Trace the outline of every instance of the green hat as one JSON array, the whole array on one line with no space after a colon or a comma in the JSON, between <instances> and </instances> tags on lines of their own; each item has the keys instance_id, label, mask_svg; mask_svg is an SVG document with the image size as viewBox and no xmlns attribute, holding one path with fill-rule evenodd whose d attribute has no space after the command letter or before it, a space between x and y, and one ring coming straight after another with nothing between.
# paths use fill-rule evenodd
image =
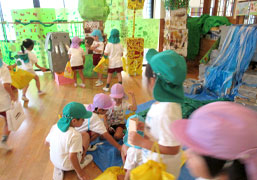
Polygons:
<instances>
[{"instance_id":1,"label":"green hat","mask_svg":"<svg viewBox=\"0 0 257 180\"><path fill-rule=\"evenodd\" d=\"M109 39L107 40L111 43L116 44L120 42L119 34L119 30L115 29L112 29L110 35Z\"/></svg>"},{"instance_id":2,"label":"green hat","mask_svg":"<svg viewBox=\"0 0 257 180\"><path fill-rule=\"evenodd\" d=\"M184 99L184 96L183 83L186 77L187 68L186 64L185 59L174 51L172 50L167 50L159 53L154 49L150 49L146 55L146 58L156 76L156 80L153 92L153 95L156 100L162 102L172 102L183 103Z\"/></svg>"},{"instance_id":3,"label":"green hat","mask_svg":"<svg viewBox=\"0 0 257 180\"><path fill-rule=\"evenodd\" d=\"M92 112L86 110L85 106L83 104L75 102L71 102L64 107L63 112L62 118L60 119L59 120L57 123L58 128L63 132L66 132L68 129L70 125L71 120L75 118L76 119L86 119L91 117L92 116Z\"/></svg>"}]
</instances>

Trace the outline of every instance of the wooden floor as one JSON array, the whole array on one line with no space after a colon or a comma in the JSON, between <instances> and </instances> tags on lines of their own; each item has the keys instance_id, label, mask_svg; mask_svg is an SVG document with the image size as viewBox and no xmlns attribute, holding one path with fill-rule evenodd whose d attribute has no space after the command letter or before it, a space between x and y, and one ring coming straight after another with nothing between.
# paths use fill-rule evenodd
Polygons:
<instances>
[{"instance_id":1,"label":"wooden floor","mask_svg":"<svg viewBox=\"0 0 257 180\"><path fill-rule=\"evenodd\" d=\"M11 133L8 143L13 149L11 152L7 153L0 149L0 180L52 180L53 166L49 158L49 148L44 143L46 137L52 125L56 123L58 119L58 115L66 104L72 101L76 101L85 104L91 103L95 94L103 92L101 87L95 87L94 85L95 79L86 79L86 88L76 88L72 85L58 86L53 79L51 73L46 73L40 76L40 79L42 90L46 92L46 95L39 97L35 86L35 82L31 82L28 92L28 97L30 100L28 104L24 104L24 108L27 118L17 132ZM144 77L136 76L138 77L130 77L123 73L123 82L126 92L132 91L135 93L136 99L138 104L144 103L152 99L147 90ZM84 169L90 177L91 180L98 176L101 172L97 166L93 163L92 163ZM76 180L77 178L75 171L65 172L65 180ZM189 77L196 77L195 73L187 75ZM3 125L2 119L0 122L0 129ZM112 81L117 83L117 78Z\"/></svg>"}]
</instances>

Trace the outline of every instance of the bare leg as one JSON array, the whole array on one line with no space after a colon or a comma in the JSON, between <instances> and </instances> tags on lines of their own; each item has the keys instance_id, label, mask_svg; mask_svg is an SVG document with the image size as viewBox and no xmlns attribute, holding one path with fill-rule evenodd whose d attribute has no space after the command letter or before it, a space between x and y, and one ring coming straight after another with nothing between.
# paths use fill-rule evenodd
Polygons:
<instances>
[{"instance_id":1,"label":"bare leg","mask_svg":"<svg viewBox=\"0 0 257 180\"><path fill-rule=\"evenodd\" d=\"M123 81L122 80L121 72L119 72L118 74L117 72L118 80L119 83Z\"/></svg>"},{"instance_id":2,"label":"bare leg","mask_svg":"<svg viewBox=\"0 0 257 180\"><path fill-rule=\"evenodd\" d=\"M112 77L112 73L108 73L107 82L107 84L110 84Z\"/></svg>"},{"instance_id":3,"label":"bare leg","mask_svg":"<svg viewBox=\"0 0 257 180\"><path fill-rule=\"evenodd\" d=\"M79 69L78 71L83 84L85 84L85 80L82 69Z\"/></svg>"},{"instance_id":4,"label":"bare leg","mask_svg":"<svg viewBox=\"0 0 257 180\"><path fill-rule=\"evenodd\" d=\"M39 93L40 89L40 81L38 76L36 75L34 79L35 79L37 88Z\"/></svg>"},{"instance_id":5,"label":"bare leg","mask_svg":"<svg viewBox=\"0 0 257 180\"><path fill-rule=\"evenodd\" d=\"M26 88L23 88L22 92L24 97L25 95L26 97L26 93L28 89L29 85L25 87Z\"/></svg>"},{"instance_id":6,"label":"bare leg","mask_svg":"<svg viewBox=\"0 0 257 180\"><path fill-rule=\"evenodd\" d=\"M123 129L124 128L118 127L115 132L114 137L116 140L119 140L123 138Z\"/></svg>"},{"instance_id":7,"label":"bare leg","mask_svg":"<svg viewBox=\"0 0 257 180\"><path fill-rule=\"evenodd\" d=\"M99 137L99 134L97 133L92 132L91 135L90 142L94 141L95 139Z\"/></svg>"},{"instance_id":8,"label":"bare leg","mask_svg":"<svg viewBox=\"0 0 257 180\"><path fill-rule=\"evenodd\" d=\"M98 73L98 80L102 81L102 74L100 73Z\"/></svg>"},{"instance_id":9,"label":"bare leg","mask_svg":"<svg viewBox=\"0 0 257 180\"><path fill-rule=\"evenodd\" d=\"M74 80L76 84L77 82L77 72L78 71L74 70Z\"/></svg>"},{"instance_id":10,"label":"bare leg","mask_svg":"<svg viewBox=\"0 0 257 180\"><path fill-rule=\"evenodd\" d=\"M125 176L124 180L129 180L130 178L130 170L127 170Z\"/></svg>"},{"instance_id":11,"label":"bare leg","mask_svg":"<svg viewBox=\"0 0 257 180\"><path fill-rule=\"evenodd\" d=\"M11 133L10 132L8 129L7 119L5 116L4 121L5 119L3 130L3 136L7 136Z\"/></svg>"}]
</instances>

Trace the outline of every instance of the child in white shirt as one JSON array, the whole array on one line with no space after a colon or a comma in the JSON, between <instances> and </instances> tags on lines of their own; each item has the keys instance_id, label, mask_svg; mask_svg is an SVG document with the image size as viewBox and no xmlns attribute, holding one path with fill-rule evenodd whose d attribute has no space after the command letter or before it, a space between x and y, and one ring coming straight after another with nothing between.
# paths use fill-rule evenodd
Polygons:
<instances>
[{"instance_id":1,"label":"child in white shirt","mask_svg":"<svg viewBox=\"0 0 257 180\"><path fill-rule=\"evenodd\" d=\"M90 50L93 50L93 65L96 66L97 66L97 65L100 61L104 51L104 39L103 39L101 31L97 29L98 30L94 30L91 35L94 39L94 41L90 48ZM97 87L103 85L102 78L102 74L100 73L98 73L98 80L96 81L96 85Z\"/></svg>"},{"instance_id":2,"label":"child in white shirt","mask_svg":"<svg viewBox=\"0 0 257 180\"><path fill-rule=\"evenodd\" d=\"M106 123L109 133L113 135L116 140L122 139L123 137L123 131L125 128L125 114L127 110L134 111L138 110L137 109L137 106L134 93L130 92L129 94L131 95L132 99L132 105L130 104L125 100L126 96L122 85L118 83L112 86L111 91L110 97L112 97L115 103L114 107L108 111L107 116L107 123Z\"/></svg>"},{"instance_id":3,"label":"child in white shirt","mask_svg":"<svg viewBox=\"0 0 257 180\"><path fill-rule=\"evenodd\" d=\"M68 51L69 56L70 60L71 67L74 72L74 79L75 81L74 86L77 87L77 72L76 74L77 70L81 78L82 82L80 85L80 86L84 88L85 86L85 79L83 73L84 66L85 62L85 57L86 53L85 52L80 46L82 39L80 39L80 38L76 36L72 38L72 43L69 50Z\"/></svg>"},{"instance_id":4,"label":"child in white shirt","mask_svg":"<svg viewBox=\"0 0 257 180\"><path fill-rule=\"evenodd\" d=\"M112 29L111 32L108 42L105 49L104 54L106 57L107 55L109 59L108 74L106 87L103 88L104 91L109 91L110 81L111 83L112 74L117 71L118 81L121 85L122 84L122 80L121 71L123 70L122 65L122 59L121 59L123 55L123 48L121 44L120 45L119 31L116 29Z\"/></svg>"},{"instance_id":5,"label":"child in white shirt","mask_svg":"<svg viewBox=\"0 0 257 180\"><path fill-rule=\"evenodd\" d=\"M39 78L36 74L33 68L34 63L36 67L40 69L44 72L46 71L46 68L42 67L37 64L38 60L36 56L32 51L34 47L34 43L33 40L29 39L27 39L23 41L21 47L21 52L18 53L19 58L17 63L19 67L20 64L22 69L31 73L35 75L34 80L35 78L37 88L38 90L38 95L42 95L45 94L40 88L40 82ZM30 101L29 100L26 96L26 93L29 86L28 86L23 89L23 93L22 100L26 101Z\"/></svg>"},{"instance_id":6,"label":"child in white shirt","mask_svg":"<svg viewBox=\"0 0 257 180\"><path fill-rule=\"evenodd\" d=\"M167 172L173 174L177 178L179 177L181 160L180 144L169 130L169 125L176 120L182 119L182 112L181 105L184 100L183 83L186 77L186 63L183 57L177 54L175 51L169 50L158 53L155 49L150 49L147 54L146 57L149 63L146 68L146 75L148 82L148 88L151 91L154 98L157 102L152 105L147 115L144 127L144 138L135 132L130 132L128 138L133 145L142 147L142 157L144 164L150 158L155 161L159 160L157 153L154 153L150 156L152 145L156 142L158 143L162 160L166 167Z\"/></svg>"},{"instance_id":7,"label":"child in white shirt","mask_svg":"<svg viewBox=\"0 0 257 180\"><path fill-rule=\"evenodd\" d=\"M7 142L8 137L10 133L9 129L8 131L8 126L6 116L6 111L10 109L11 107L11 101L16 101L16 98L11 86L12 81L11 78L9 71L7 67L0 58L0 116L2 116L3 117L5 121L3 129L2 139L0 143L0 148L7 149L5 150L10 150L11 148L6 144Z\"/></svg>"},{"instance_id":8,"label":"child in white shirt","mask_svg":"<svg viewBox=\"0 0 257 180\"><path fill-rule=\"evenodd\" d=\"M86 119L92 117L92 112L86 110L83 104L75 102L71 102L64 107L62 117L57 123L58 124L53 125L46 139L46 144L50 144L50 159L54 166L55 167L53 176L53 180L62 180L64 175L63 171L75 170L80 180L86 180L88 177L83 170L84 167L90 163L93 159L92 155L86 155L86 152L89 146L90 140L88 133L79 132L74 128L79 127L83 124L85 118Z\"/></svg>"},{"instance_id":9,"label":"child in white shirt","mask_svg":"<svg viewBox=\"0 0 257 180\"><path fill-rule=\"evenodd\" d=\"M89 134L91 142L95 140L100 135L106 139L106 140L120 151L121 149L121 145L116 142L106 129L103 119L102 121L99 116L104 116L108 110L114 106L114 103L108 95L101 93L100 94L96 94L94 97L93 104L87 106L87 110L92 111L93 113L92 117L88 119L86 119L81 127L75 128L80 132L86 132ZM88 150L92 151L96 149L96 146L91 146Z\"/></svg>"}]
</instances>

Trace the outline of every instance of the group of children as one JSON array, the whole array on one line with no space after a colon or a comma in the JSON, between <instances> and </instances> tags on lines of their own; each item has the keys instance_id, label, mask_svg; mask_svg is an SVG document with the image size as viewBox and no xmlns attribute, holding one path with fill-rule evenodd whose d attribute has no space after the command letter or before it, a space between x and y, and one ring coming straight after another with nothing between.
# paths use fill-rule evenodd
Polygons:
<instances>
[{"instance_id":1,"label":"group of children","mask_svg":"<svg viewBox=\"0 0 257 180\"><path fill-rule=\"evenodd\" d=\"M113 73L116 72L118 77L118 81L121 85L122 84L122 80L121 71L123 70L122 65L123 48L121 44L120 45L119 31L116 29L112 29L108 42L105 48L104 39L100 30L94 30L91 35L94 39L93 44L90 46L89 44L85 43L87 51L92 49L93 53L93 66L97 66L103 56L108 57L109 61L108 70L107 85L102 89L107 92L109 91L110 84L112 76ZM81 78L82 82L80 85L81 87L85 87L84 77L83 72L82 73L84 67L85 61L85 57L86 53L84 51L80 46L82 40L75 36L72 40L71 46L68 52L70 58L70 62L72 70L75 72L74 79L75 81L74 86L77 87L77 79L76 72L78 71ZM102 78L102 74L98 72L98 79L95 86L102 86L103 84Z\"/></svg>"},{"instance_id":2,"label":"group of children","mask_svg":"<svg viewBox=\"0 0 257 180\"><path fill-rule=\"evenodd\" d=\"M91 147L90 143L98 137L105 139L120 151L126 171L124 179L129 180L131 170L146 162L150 159L158 161L160 156L155 152L151 154L151 149L154 143L158 144L162 161L166 166L166 170L178 179L180 173L181 157L181 146L185 145L188 149L186 151L188 168L194 176L211 179L216 178L233 180L237 179L248 180L257 180L257 113L240 105L230 102L219 102L211 103L200 108L193 113L189 119L182 121L182 110L181 106L184 100L183 83L186 77L186 64L184 58L171 50L160 52L150 48L146 56L148 62L145 72L149 92L156 101L149 110L145 119L137 115L130 117L138 119L136 126L136 131L128 131L129 121L125 122L125 114L126 110L136 111L137 107L135 96L131 92L132 105L127 102L128 97L121 83L113 84L110 95L101 93L94 96L93 103L89 105L85 105L75 102L71 102L64 107L61 117L51 129L46 139L46 143L50 145L50 159L54 166L53 180L63 179L63 171L75 170L79 179L84 180L88 179L88 175L83 170L94 158L86 153L97 149L96 145ZM1 80L0 87L0 114L6 118L6 111L10 108L11 100L16 100L11 87L11 79L7 67L0 60L0 76ZM117 31L114 29L104 52L111 58L117 59L121 54ZM7 138L9 133L7 123L5 123L2 140L0 146L5 148ZM76 57L72 49L76 49L79 39L73 39L70 51L71 60ZM119 63L113 63L107 72L119 71ZM91 48L98 55L103 53L96 49L102 45L96 43ZM79 63L71 62L73 68L80 72L81 68ZM82 57L80 61L85 59L83 51L79 50L75 54ZM33 48L25 43L23 45L29 53ZM121 139L125 142L122 146L116 141ZM96 40L101 40L96 32ZM124 131L127 127L127 132L124 137ZM96 83L101 85L100 80Z\"/></svg>"}]
</instances>

